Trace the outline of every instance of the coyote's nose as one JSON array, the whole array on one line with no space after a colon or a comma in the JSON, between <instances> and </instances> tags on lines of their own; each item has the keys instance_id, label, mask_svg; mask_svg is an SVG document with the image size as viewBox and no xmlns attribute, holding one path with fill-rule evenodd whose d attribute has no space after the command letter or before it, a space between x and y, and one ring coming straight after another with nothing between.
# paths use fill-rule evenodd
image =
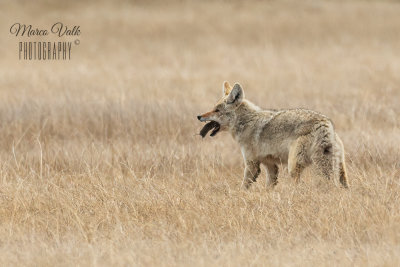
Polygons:
<instances>
[{"instance_id":1,"label":"coyote's nose","mask_svg":"<svg viewBox=\"0 0 400 267\"><path fill-rule=\"evenodd\" d=\"M201 120L201 115L198 115L197 118L199 120Z\"/></svg>"}]
</instances>

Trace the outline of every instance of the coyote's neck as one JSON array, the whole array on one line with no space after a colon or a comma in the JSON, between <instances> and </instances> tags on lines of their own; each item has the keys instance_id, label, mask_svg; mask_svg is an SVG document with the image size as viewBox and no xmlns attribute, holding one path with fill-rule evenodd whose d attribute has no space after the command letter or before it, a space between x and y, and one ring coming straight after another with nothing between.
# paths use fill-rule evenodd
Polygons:
<instances>
[{"instance_id":1,"label":"coyote's neck","mask_svg":"<svg viewBox=\"0 0 400 267\"><path fill-rule=\"evenodd\" d=\"M264 123L269 120L273 113L273 111L263 110L254 104L247 100L243 100L239 107L235 110L235 116L234 121L230 129L230 131L234 139L240 143L240 144L244 142L244 140L248 141L248 138L255 135L255 129L259 129L259 127L255 127L260 123Z\"/></svg>"}]
</instances>

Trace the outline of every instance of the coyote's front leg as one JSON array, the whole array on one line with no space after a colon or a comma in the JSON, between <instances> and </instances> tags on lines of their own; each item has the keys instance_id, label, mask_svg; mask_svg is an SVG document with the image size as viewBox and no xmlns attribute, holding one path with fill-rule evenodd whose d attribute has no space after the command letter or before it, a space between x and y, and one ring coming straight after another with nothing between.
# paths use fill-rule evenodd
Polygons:
<instances>
[{"instance_id":1,"label":"coyote's front leg","mask_svg":"<svg viewBox=\"0 0 400 267\"><path fill-rule=\"evenodd\" d=\"M252 183L256 181L257 178L261 171L260 168L260 162L258 161L250 160L246 160L245 163L244 179L242 185L244 188L248 189Z\"/></svg>"}]
</instances>

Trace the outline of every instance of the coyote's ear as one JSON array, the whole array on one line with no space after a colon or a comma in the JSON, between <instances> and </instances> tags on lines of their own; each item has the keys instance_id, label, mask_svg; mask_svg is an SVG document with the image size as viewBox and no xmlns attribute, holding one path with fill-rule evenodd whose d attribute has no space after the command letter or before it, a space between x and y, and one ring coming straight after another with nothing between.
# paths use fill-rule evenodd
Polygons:
<instances>
[{"instance_id":1,"label":"coyote's ear","mask_svg":"<svg viewBox=\"0 0 400 267\"><path fill-rule=\"evenodd\" d=\"M230 82L224 81L222 89L223 89L223 96L226 96L231 92L232 88L229 83Z\"/></svg>"},{"instance_id":2,"label":"coyote's ear","mask_svg":"<svg viewBox=\"0 0 400 267\"><path fill-rule=\"evenodd\" d=\"M240 104L242 101L244 97L244 92L240 84L236 83L229 94L228 98L227 99L227 104L235 104L236 106Z\"/></svg>"}]
</instances>

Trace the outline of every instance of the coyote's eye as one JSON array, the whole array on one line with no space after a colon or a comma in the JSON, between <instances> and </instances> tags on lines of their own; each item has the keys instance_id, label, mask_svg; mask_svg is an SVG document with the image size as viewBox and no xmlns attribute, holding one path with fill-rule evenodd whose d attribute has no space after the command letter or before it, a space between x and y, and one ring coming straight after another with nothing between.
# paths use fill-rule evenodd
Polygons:
<instances>
[{"instance_id":1,"label":"coyote's eye","mask_svg":"<svg viewBox=\"0 0 400 267\"><path fill-rule=\"evenodd\" d=\"M215 109L215 112L219 112L220 110L219 109Z\"/></svg>"}]
</instances>

